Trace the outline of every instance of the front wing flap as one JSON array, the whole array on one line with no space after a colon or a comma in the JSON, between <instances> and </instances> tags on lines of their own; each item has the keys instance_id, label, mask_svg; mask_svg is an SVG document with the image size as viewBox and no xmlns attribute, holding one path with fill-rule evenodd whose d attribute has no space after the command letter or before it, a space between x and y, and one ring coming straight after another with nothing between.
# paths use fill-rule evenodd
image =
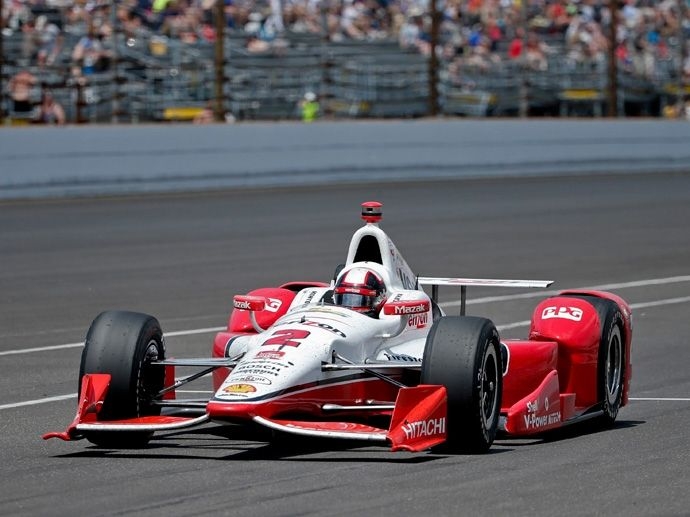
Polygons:
<instances>
[{"instance_id":1,"label":"front wing flap","mask_svg":"<svg viewBox=\"0 0 690 517\"><path fill-rule=\"evenodd\" d=\"M292 434L329 438L349 439L389 443L393 451L423 451L446 440L447 396L445 386L421 385L415 387L406 387L399 390L394 407L389 428L384 429L365 424L350 422L284 420L255 415L253 421L268 428ZM128 419L106 421L98 420L98 414L103 404L111 378L110 374L88 374L83 376L77 413L65 431L45 433L43 439L58 438L67 441L83 438L86 432L105 432L158 431L175 430L199 425L209 420L208 413L195 417L171 416L146 416Z\"/></svg>"},{"instance_id":2,"label":"front wing flap","mask_svg":"<svg viewBox=\"0 0 690 517\"><path fill-rule=\"evenodd\" d=\"M364 424L342 421L304 421L275 419L258 416L253 417L254 422L272 429L292 434L315 437L347 439L390 443L392 451L406 451L417 452L425 450L446 441L447 401L446 387L437 385L420 385L415 387L401 388L398 393L389 428L383 429Z\"/></svg>"},{"instance_id":3,"label":"front wing flap","mask_svg":"<svg viewBox=\"0 0 690 517\"><path fill-rule=\"evenodd\" d=\"M59 438L65 441L69 441L82 438L84 432L99 431L155 431L174 430L199 425L208 420L208 415L204 414L198 417L168 416L154 415L121 420L107 421L98 421L98 414L103 405L111 378L110 374L85 374L82 379L79 402L75 417L64 432L50 432L43 435L43 439Z\"/></svg>"}]
</instances>

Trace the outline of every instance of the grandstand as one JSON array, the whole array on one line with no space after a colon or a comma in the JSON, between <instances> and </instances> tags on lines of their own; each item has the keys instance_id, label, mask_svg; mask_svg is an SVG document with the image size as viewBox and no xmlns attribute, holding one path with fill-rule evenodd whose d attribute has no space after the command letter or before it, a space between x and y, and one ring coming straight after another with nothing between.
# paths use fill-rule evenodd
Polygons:
<instances>
[{"instance_id":1,"label":"grandstand","mask_svg":"<svg viewBox=\"0 0 690 517\"><path fill-rule=\"evenodd\" d=\"M176 10L156 12L146 1L93 2L88 13L76 17L72 2L27 2L13 2L24 9L18 13L4 9L2 39L2 94L0 106L8 121L18 124L31 122L33 115L14 111L10 79L24 69L37 78L30 91L30 102L38 106L42 91L49 90L64 108L69 123L191 121L214 100L217 74L212 14L208 2L181 0ZM428 44L428 20L419 11L404 13L400 3L384 2L355 0L340 3L371 6L364 23L354 24L355 28L366 33L364 38L351 37L344 20L347 12L328 3L310 19L285 17L285 31L268 30L270 16L257 4L245 3L244 17L227 9L223 36L222 105L230 120L287 120L300 118L300 101L307 91L317 92L323 117L421 117L431 113ZM599 117L607 113L607 53L582 46L587 30L591 41L597 41L596 32L576 15L564 29L545 24L542 10L531 13L529 39L514 27L503 25L500 31L492 30L490 15L466 13L454 19L448 7L442 22L438 49L438 109L443 116L517 116L524 101L529 115ZM690 27L682 16L679 26L665 31L645 22L645 44L640 51L640 35L631 31L618 50L618 114L625 116L662 116L683 99L690 99L690 63L683 63ZM77 49L99 52L88 69ZM421 16L422 20L413 39L402 38ZM645 6L662 3L640 0L634 3ZM580 5L567 2L549 1L544 4ZM510 55L521 44L528 50Z\"/></svg>"}]
</instances>

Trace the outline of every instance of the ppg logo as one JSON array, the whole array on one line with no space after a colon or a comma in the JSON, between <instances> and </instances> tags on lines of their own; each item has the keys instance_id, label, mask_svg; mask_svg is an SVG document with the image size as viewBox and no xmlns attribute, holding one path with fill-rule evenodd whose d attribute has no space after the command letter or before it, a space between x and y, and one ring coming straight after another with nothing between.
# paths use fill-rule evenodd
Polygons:
<instances>
[{"instance_id":1,"label":"ppg logo","mask_svg":"<svg viewBox=\"0 0 690 517\"><path fill-rule=\"evenodd\" d=\"M555 318L566 319L573 321L581 321L583 315L583 311L576 307L568 307L548 306L542 312L541 319L543 320Z\"/></svg>"}]
</instances>

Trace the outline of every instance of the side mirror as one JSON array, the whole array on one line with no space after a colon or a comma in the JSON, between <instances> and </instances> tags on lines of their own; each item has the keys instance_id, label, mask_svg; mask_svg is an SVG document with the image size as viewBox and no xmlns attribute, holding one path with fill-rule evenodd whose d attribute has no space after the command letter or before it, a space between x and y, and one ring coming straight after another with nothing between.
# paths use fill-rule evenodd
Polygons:
<instances>
[{"instance_id":1,"label":"side mirror","mask_svg":"<svg viewBox=\"0 0 690 517\"><path fill-rule=\"evenodd\" d=\"M266 308L268 300L264 297L247 295L235 295L233 298L233 305L236 310L245 310L250 311L249 318L254 329L258 334L264 330L258 323L254 313L262 311Z\"/></svg>"}]
</instances>

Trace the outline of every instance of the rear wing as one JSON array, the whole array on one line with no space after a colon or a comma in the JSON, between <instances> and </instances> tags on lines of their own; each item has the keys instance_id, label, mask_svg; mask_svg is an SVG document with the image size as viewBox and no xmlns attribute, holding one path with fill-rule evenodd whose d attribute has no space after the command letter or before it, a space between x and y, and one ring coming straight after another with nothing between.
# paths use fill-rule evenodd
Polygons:
<instances>
[{"instance_id":1,"label":"rear wing","mask_svg":"<svg viewBox=\"0 0 690 517\"><path fill-rule=\"evenodd\" d=\"M460 314L465 316L466 310L466 304L467 286L507 287L528 288L545 288L550 286L554 282L550 280L523 280L501 279L451 278L418 277L418 283L421 285L432 285L432 293L431 297L434 302L438 304L438 288L442 285L461 287L461 299Z\"/></svg>"}]
</instances>

